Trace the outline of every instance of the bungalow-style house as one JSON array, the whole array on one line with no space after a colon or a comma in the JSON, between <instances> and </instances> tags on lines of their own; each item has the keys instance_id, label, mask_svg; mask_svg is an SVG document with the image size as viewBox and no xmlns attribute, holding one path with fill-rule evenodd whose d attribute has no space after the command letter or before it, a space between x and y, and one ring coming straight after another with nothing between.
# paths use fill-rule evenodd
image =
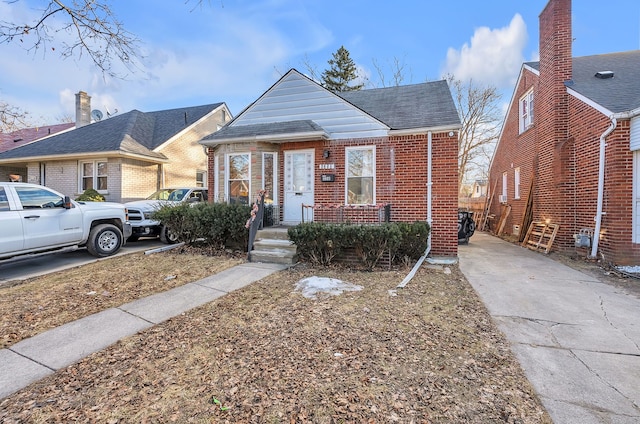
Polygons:
<instances>
[{"instance_id":1,"label":"bungalow-style house","mask_svg":"<svg viewBox=\"0 0 640 424\"><path fill-rule=\"evenodd\" d=\"M213 104L149 112L134 110L91 123L87 121L70 131L61 133L0 153L0 167L19 171L22 181L42 184L72 196L77 196L91 187L104 195L107 201L124 202L144 198L160 188L174 186L207 186L207 156L203 146L198 143L200 139L218 130L231 116L224 102ZM86 117L90 114L84 93L80 92L77 98L77 117Z\"/></svg>"},{"instance_id":2,"label":"bungalow-style house","mask_svg":"<svg viewBox=\"0 0 640 424\"><path fill-rule=\"evenodd\" d=\"M457 164L458 148L457 133L461 124L446 80L412 85L346 92L334 94L292 68L277 82L222 129L200 141L209 151L209 188L215 201L247 204L253 202L258 191L266 189L266 203L275 207L275 220L284 224L296 224L303 221L366 222L385 220L410 222L429 221L432 227L432 255L457 256Z\"/></svg>"},{"instance_id":3,"label":"bungalow-style house","mask_svg":"<svg viewBox=\"0 0 640 424\"><path fill-rule=\"evenodd\" d=\"M540 61L523 64L490 168L490 186L493 191L491 213L504 219L504 231L507 235L521 228L521 241L531 222L558 224L552 249L576 252L621 265L640 263L640 116L640 80L637 73L640 68L640 51L633 51L572 58L571 0L550 0L540 16Z\"/></svg>"}]
</instances>

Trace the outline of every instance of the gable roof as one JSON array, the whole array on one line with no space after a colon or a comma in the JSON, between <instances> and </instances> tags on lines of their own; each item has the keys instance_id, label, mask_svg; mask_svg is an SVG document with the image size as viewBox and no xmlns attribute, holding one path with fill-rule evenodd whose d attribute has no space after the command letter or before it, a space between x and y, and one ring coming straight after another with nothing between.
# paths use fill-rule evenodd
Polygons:
<instances>
[{"instance_id":1,"label":"gable roof","mask_svg":"<svg viewBox=\"0 0 640 424\"><path fill-rule=\"evenodd\" d=\"M38 158L56 156L79 156L89 154L127 154L151 160L167 160L166 156L154 150L182 131L223 105L224 102L206 105L165 110L145 113L138 110L134 110L60 134L4 152L0 154L0 162L16 159Z\"/></svg>"},{"instance_id":2,"label":"gable roof","mask_svg":"<svg viewBox=\"0 0 640 424\"><path fill-rule=\"evenodd\" d=\"M446 81L439 81L413 85L356 91L334 94L296 70L292 69L220 131L203 138L203 144L211 144L252 140L277 141L371 137L387 136L390 131L417 130L423 131L437 127L460 128L460 120Z\"/></svg>"},{"instance_id":3,"label":"gable roof","mask_svg":"<svg viewBox=\"0 0 640 424\"><path fill-rule=\"evenodd\" d=\"M572 91L599 105L614 114L628 112L640 108L640 80L637 75L640 68L640 50L578 57L572 58L572 80L565 82L566 87ZM599 78L595 76L597 72L608 71L614 72L612 78ZM527 62L526 65L539 72L539 62Z\"/></svg>"},{"instance_id":4,"label":"gable roof","mask_svg":"<svg viewBox=\"0 0 640 424\"><path fill-rule=\"evenodd\" d=\"M393 130L404 130L418 128L428 128L460 124L460 120L452 98L450 90L445 80L402 86L354 91L339 93L338 95L387 125Z\"/></svg>"},{"instance_id":5,"label":"gable roof","mask_svg":"<svg viewBox=\"0 0 640 424\"><path fill-rule=\"evenodd\" d=\"M75 125L74 123L62 123L21 129L7 133L0 133L0 152L4 152L42 138L64 131L72 129Z\"/></svg>"}]
</instances>

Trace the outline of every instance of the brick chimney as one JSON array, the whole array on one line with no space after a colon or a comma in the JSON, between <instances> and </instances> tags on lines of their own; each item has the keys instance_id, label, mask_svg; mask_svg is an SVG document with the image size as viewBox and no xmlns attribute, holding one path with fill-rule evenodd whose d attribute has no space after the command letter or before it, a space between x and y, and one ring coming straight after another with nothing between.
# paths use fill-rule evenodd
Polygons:
<instances>
[{"instance_id":1,"label":"brick chimney","mask_svg":"<svg viewBox=\"0 0 640 424\"><path fill-rule=\"evenodd\" d=\"M79 91L76 95L76 129L91 123L91 103L90 101L91 97L87 93L83 91Z\"/></svg>"},{"instance_id":2,"label":"brick chimney","mask_svg":"<svg viewBox=\"0 0 640 424\"><path fill-rule=\"evenodd\" d=\"M569 104L570 100L566 84L571 84L572 74L572 24L571 15L572 5L571 0L550 0L539 17L539 49L540 53L539 68L540 74L537 89L534 94L535 115L534 120L536 135L536 189L534 193L534 212L538 219L547 219L560 225L560 231L556 238L556 245L572 242L569 234L564 234L571 229L565 220L573 214L575 198L575 156L573 152L573 140L570 136Z\"/></svg>"},{"instance_id":3,"label":"brick chimney","mask_svg":"<svg viewBox=\"0 0 640 424\"><path fill-rule=\"evenodd\" d=\"M566 90L565 82L569 82L572 78L572 39L571 0L550 0L539 17L540 35L539 45L540 55L540 90L541 100L549 101L548 105L552 110L547 111L552 113L556 131L567 128L568 106L568 96ZM536 106L543 106L542 102L536 102Z\"/></svg>"}]
</instances>

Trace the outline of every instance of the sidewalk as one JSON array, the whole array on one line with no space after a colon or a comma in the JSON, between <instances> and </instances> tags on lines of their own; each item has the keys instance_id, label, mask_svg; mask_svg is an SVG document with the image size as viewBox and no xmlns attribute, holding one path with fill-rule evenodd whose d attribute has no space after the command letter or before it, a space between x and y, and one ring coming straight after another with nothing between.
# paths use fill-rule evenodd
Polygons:
<instances>
[{"instance_id":1,"label":"sidewalk","mask_svg":"<svg viewBox=\"0 0 640 424\"><path fill-rule=\"evenodd\" d=\"M117 308L112 308L69 323L21 341L6 349L0 350L0 399L6 397L30 384L82 359L90 354L105 348L121 339L151 327L191 309L212 301L230 292L243 287L278 271L286 269L286 265L255 263L244 263L198 281L128 303Z\"/></svg>"},{"instance_id":2,"label":"sidewalk","mask_svg":"<svg viewBox=\"0 0 640 424\"><path fill-rule=\"evenodd\" d=\"M477 233L470 239L470 244L459 248L460 268L483 301L494 320L510 342L512 349L555 424L640 423L640 299L623 291L548 258L544 255L506 242L485 233Z\"/></svg>"}]
</instances>

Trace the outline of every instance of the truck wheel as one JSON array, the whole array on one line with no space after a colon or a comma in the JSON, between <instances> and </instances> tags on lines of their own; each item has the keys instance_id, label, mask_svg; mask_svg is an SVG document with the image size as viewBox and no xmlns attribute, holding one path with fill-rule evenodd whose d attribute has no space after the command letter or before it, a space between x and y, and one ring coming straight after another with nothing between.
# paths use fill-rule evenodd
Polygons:
<instances>
[{"instance_id":1,"label":"truck wheel","mask_svg":"<svg viewBox=\"0 0 640 424\"><path fill-rule=\"evenodd\" d=\"M100 224L91 229L86 246L90 254L97 257L106 257L114 254L121 248L123 241L123 236L119 228L111 224Z\"/></svg>"},{"instance_id":2,"label":"truck wheel","mask_svg":"<svg viewBox=\"0 0 640 424\"><path fill-rule=\"evenodd\" d=\"M171 232L168 228L168 227L163 225L160 230L160 241L167 244L175 244L178 240L178 239L177 235Z\"/></svg>"}]
</instances>

